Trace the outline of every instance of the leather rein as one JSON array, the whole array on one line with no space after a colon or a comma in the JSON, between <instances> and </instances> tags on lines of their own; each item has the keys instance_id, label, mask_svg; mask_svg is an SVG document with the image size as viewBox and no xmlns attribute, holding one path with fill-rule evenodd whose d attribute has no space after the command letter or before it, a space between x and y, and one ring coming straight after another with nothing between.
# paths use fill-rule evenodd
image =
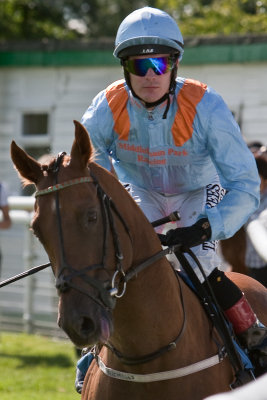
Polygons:
<instances>
[{"instance_id":1,"label":"leather rein","mask_svg":"<svg viewBox=\"0 0 267 400\"><path fill-rule=\"evenodd\" d=\"M157 261L166 255L174 252L179 246L175 246L160 251L137 266L132 266L128 271L124 272L122 265L123 256L117 231L113 215L114 212L123 225L126 232L132 242L130 232L128 227L111 198L106 194L94 176L86 176L63 182L58 184L58 173L63 159L66 153L62 152L58 156L54 163L49 169L53 172L55 185L42 190L36 191L35 197L43 196L48 194L55 193L56 201L56 214L57 224L60 246L60 268L55 280L55 285L60 295L71 288L89 297L96 303L109 311L114 309L116 302L116 298L121 298L125 293L127 283L140 272L153 263ZM63 189L81 183L92 183L96 186L98 198L101 206L101 210L104 227L103 250L101 263L87 266L78 271L73 268L67 261L65 252L59 196L58 192ZM175 348L177 343L184 333L186 322L186 316L184 306L183 296L180 281L177 277L180 288L180 297L184 315L182 326L177 337L167 345L154 352L138 358L124 356L110 343L105 344L123 363L131 365L145 363L154 359L166 352ZM93 270L102 269L107 270L106 263L108 235L109 227L110 229L115 251L116 265L116 269L111 280L111 284L107 281L103 282L89 276L87 273ZM89 285L97 289L100 297L94 297L85 290L73 282L73 278L77 277L81 279Z\"/></svg>"}]
</instances>

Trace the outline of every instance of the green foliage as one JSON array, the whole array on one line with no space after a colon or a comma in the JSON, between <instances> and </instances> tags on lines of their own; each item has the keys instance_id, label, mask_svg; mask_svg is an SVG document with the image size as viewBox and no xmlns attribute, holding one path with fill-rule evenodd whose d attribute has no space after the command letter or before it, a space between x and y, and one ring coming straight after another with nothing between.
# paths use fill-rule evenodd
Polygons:
<instances>
[{"instance_id":1,"label":"green foliage","mask_svg":"<svg viewBox=\"0 0 267 400\"><path fill-rule=\"evenodd\" d=\"M166 9L177 21L184 36L209 35L228 35L232 34L267 33L267 0L194 0L189 3L184 0L158 0L157 5L159 8Z\"/></svg>"},{"instance_id":2,"label":"green foliage","mask_svg":"<svg viewBox=\"0 0 267 400\"><path fill-rule=\"evenodd\" d=\"M137 0L133 0L130 2L123 0L112 1L108 0L82 0L83 7L88 11L81 14L80 13L80 17L83 21L88 29L85 36L93 38L102 37L115 37L118 27L120 23L124 18L127 15L134 10L138 8L142 7L147 4L143 1Z\"/></svg>"},{"instance_id":3,"label":"green foliage","mask_svg":"<svg viewBox=\"0 0 267 400\"><path fill-rule=\"evenodd\" d=\"M0 3L0 39L38 39L46 37L54 37L60 39L70 39L77 35L71 31L66 29L66 22L64 18L63 5L61 0L2 0Z\"/></svg>"},{"instance_id":4,"label":"green foliage","mask_svg":"<svg viewBox=\"0 0 267 400\"><path fill-rule=\"evenodd\" d=\"M189 2L185 0L133 0L129 2L122 0L13 0L0 0L0 39L27 39L43 39L47 38L60 39L115 37L117 29L123 18L133 10L147 5L160 8L170 13L177 21L184 36L207 35L225 35L241 33L267 33L267 0L193 0Z\"/></svg>"},{"instance_id":5,"label":"green foliage","mask_svg":"<svg viewBox=\"0 0 267 400\"><path fill-rule=\"evenodd\" d=\"M9 0L0 0L0 39L42 39L46 38L61 39L72 39L82 37L114 37L121 20L128 14L135 9L146 5L146 2L141 0L132 0L130 3L123 0L112 1L108 0Z\"/></svg>"},{"instance_id":6,"label":"green foliage","mask_svg":"<svg viewBox=\"0 0 267 400\"><path fill-rule=\"evenodd\" d=\"M1 333L0 340L0 368L1 372L0 383L0 400L80 400L80 396L75 391L74 387L76 359L74 346L70 343L65 341L58 341L34 335Z\"/></svg>"}]
</instances>

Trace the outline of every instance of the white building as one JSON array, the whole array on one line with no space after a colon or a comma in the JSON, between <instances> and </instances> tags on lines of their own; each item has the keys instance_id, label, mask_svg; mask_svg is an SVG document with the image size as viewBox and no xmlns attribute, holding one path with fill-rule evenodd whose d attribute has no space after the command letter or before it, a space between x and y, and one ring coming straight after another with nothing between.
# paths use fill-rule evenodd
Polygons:
<instances>
[{"instance_id":1,"label":"white building","mask_svg":"<svg viewBox=\"0 0 267 400\"><path fill-rule=\"evenodd\" d=\"M10 143L13 139L37 157L46 152L69 151L73 138L73 119L79 120L95 95L113 81L122 77L122 71L118 61L112 55L113 42L84 43L64 42L0 44L0 180L5 181L11 194L20 194L20 183L13 169L9 154ZM221 94L241 125L243 135L247 141L256 140L267 142L267 35L259 36L226 37L222 38L186 40L184 57L179 68L179 75L200 80L211 86Z\"/></svg>"}]
</instances>

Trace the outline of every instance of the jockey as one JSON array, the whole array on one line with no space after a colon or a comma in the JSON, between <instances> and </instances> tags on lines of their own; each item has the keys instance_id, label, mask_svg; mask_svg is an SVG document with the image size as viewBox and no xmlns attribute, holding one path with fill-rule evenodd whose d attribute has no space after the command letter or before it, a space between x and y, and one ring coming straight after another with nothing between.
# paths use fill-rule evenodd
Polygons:
<instances>
[{"instance_id":1,"label":"jockey","mask_svg":"<svg viewBox=\"0 0 267 400\"><path fill-rule=\"evenodd\" d=\"M202 82L177 76L178 67L184 52L183 37L174 19L159 9L144 7L133 12L122 21L116 36L114 55L120 60L124 74L124 79L113 83L96 96L82 118L82 122L89 132L96 151L96 162L110 170L114 169L119 180L130 185L132 195L150 221L160 219L177 209L182 217L165 236L158 230L161 244L169 246L180 243L191 248L202 264L209 282L222 309L232 325L242 344L251 352L256 351L260 365L267 366L267 329L260 322L242 292L220 269L221 264L216 252L217 241L231 237L246 221L259 205L259 179L254 157L243 140L238 126L226 104L217 92ZM192 265L201 282L205 285L203 277L196 265Z\"/></svg>"}]
</instances>

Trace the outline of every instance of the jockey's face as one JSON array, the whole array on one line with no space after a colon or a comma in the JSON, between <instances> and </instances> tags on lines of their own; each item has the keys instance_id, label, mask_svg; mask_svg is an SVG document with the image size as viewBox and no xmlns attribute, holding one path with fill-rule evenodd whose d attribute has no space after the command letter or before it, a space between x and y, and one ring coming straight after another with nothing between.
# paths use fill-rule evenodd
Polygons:
<instances>
[{"instance_id":1,"label":"jockey's face","mask_svg":"<svg viewBox=\"0 0 267 400\"><path fill-rule=\"evenodd\" d=\"M140 98L146 102L154 102L158 100L169 91L171 75L171 70L168 70L160 75L158 75L154 72L152 68L149 68L144 76L139 76L133 73L129 72L131 84L133 90L136 94ZM158 54L151 56L146 55L144 56L134 56L129 58L129 60L136 60L154 58L164 58L170 56L165 54Z\"/></svg>"}]
</instances>

